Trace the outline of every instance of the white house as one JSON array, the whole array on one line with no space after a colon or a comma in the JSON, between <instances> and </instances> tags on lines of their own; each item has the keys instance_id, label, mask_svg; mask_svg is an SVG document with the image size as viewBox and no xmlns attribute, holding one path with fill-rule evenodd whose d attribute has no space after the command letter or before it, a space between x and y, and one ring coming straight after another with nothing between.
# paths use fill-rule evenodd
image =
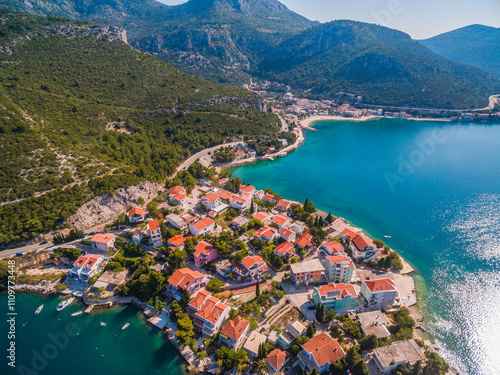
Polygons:
<instances>
[{"instance_id":1,"label":"white house","mask_svg":"<svg viewBox=\"0 0 500 375\"><path fill-rule=\"evenodd\" d=\"M237 209L243 212L249 209L251 205L251 199L245 198L243 197L233 196L230 201L230 207Z\"/></svg>"},{"instance_id":2,"label":"white house","mask_svg":"<svg viewBox=\"0 0 500 375\"><path fill-rule=\"evenodd\" d=\"M379 310L383 309L386 310L392 307L397 294L397 291L395 283L392 279L386 278L384 279L367 280L362 282L360 293L364 300L364 308L371 310Z\"/></svg>"},{"instance_id":3,"label":"white house","mask_svg":"<svg viewBox=\"0 0 500 375\"><path fill-rule=\"evenodd\" d=\"M165 219L167 221L173 226L177 229L181 230L187 227L187 224L184 219L183 219L178 215L174 214L170 214L166 216Z\"/></svg>"},{"instance_id":4,"label":"white house","mask_svg":"<svg viewBox=\"0 0 500 375\"><path fill-rule=\"evenodd\" d=\"M201 205L208 211L214 210L222 204L222 202L220 198L217 194L211 193L209 193L202 197L200 201Z\"/></svg>"},{"instance_id":5,"label":"white house","mask_svg":"<svg viewBox=\"0 0 500 375\"><path fill-rule=\"evenodd\" d=\"M106 252L110 250L110 249L114 247L115 240L116 238L114 235L101 233L98 233L93 236L91 240L91 244L92 248L96 249L99 251Z\"/></svg>"},{"instance_id":6,"label":"white house","mask_svg":"<svg viewBox=\"0 0 500 375\"><path fill-rule=\"evenodd\" d=\"M409 340L398 341L389 345L374 349L372 358L377 368L381 374L386 375L391 374L398 366L406 364L411 368L413 366L419 361L425 361L426 357L423 349L412 339Z\"/></svg>"},{"instance_id":7,"label":"white house","mask_svg":"<svg viewBox=\"0 0 500 375\"><path fill-rule=\"evenodd\" d=\"M209 233L215 229L215 223L212 219L208 218L205 218L200 220L189 225L189 230L192 235L196 236L203 235Z\"/></svg>"},{"instance_id":8,"label":"white house","mask_svg":"<svg viewBox=\"0 0 500 375\"><path fill-rule=\"evenodd\" d=\"M69 275L72 276L77 277L85 281L87 281L93 276L99 273L102 262L104 261L104 257L102 255L92 254L88 254L79 257L73 264L73 268L69 271Z\"/></svg>"},{"instance_id":9,"label":"white house","mask_svg":"<svg viewBox=\"0 0 500 375\"><path fill-rule=\"evenodd\" d=\"M158 220L156 219L148 223L148 232L150 245L153 247L161 247L163 244L162 240L161 231Z\"/></svg>"},{"instance_id":10,"label":"white house","mask_svg":"<svg viewBox=\"0 0 500 375\"><path fill-rule=\"evenodd\" d=\"M218 332L221 327L226 321L229 314L230 308L222 303L219 299L213 297L211 293L205 290L201 290L190 302L187 309L188 316L193 320L193 324L195 331L199 332L205 336L211 337Z\"/></svg>"},{"instance_id":11,"label":"white house","mask_svg":"<svg viewBox=\"0 0 500 375\"><path fill-rule=\"evenodd\" d=\"M140 222L144 221L145 217L144 213L144 209L141 207L135 207L128 211L127 216L129 222L132 223Z\"/></svg>"}]
</instances>

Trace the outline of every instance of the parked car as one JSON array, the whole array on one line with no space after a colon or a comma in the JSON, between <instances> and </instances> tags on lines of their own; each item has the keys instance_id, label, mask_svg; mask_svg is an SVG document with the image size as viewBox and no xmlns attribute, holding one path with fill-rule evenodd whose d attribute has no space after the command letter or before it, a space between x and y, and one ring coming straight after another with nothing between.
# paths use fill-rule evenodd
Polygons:
<instances>
[{"instance_id":1,"label":"parked car","mask_svg":"<svg viewBox=\"0 0 500 375\"><path fill-rule=\"evenodd\" d=\"M24 252L18 252L14 255L19 256L23 256L24 254Z\"/></svg>"},{"instance_id":2,"label":"parked car","mask_svg":"<svg viewBox=\"0 0 500 375\"><path fill-rule=\"evenodd\" d=\"M315 310L316 308L316 306L315 305L311 305L307 307L307 310Z\"/></svg>"}]
</instances>

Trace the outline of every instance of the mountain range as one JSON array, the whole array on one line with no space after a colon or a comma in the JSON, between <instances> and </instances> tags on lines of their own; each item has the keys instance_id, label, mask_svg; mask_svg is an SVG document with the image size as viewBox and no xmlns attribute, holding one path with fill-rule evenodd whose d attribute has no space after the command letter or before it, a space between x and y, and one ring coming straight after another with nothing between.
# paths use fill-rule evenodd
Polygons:
<instances>
[{"instance_id":1,"label":"mountain range","mask_svg":"<svg viewBox=\"0 0 500 375\"><path fill-rule=\"evenodd\" d=\"M119 26L125 28L131 45L160 58L185 71L216 82L240 85L253 77L278 81L323 97L333 92L344 91L362 95L365 102L373 104L459 108L481 107L486 105L488 96L500 92L500 83L496 78L468 64L494 72L496 51L490 52L493 70L484 64L465 59L462 51L449 54L441 47L433 47L437 54L424 46L433 44L428 41L417 42L405 33L372 24L343 20L322 24L307 19L293 12L276 0L191 0L178 6L168 6L152 0L26 0L22 2L14 0L3 0L7 8L33 14L61 16ZM476 47L486 51L490 43L489 39Z\"/></svg>"},{"instance_id":2,"label":"mountain range","mask_svg":"<svg viewBox=\"0 0 500 375\"><path fill-rule=\"evenodd\" d=\"M419 40L419 42L434 52L454 61L473 66L490 73L498 79L500 79L500 28L496 28L482 25L471 25L441 34L431 38L423 40Z\"/></svg>"}]
</instances>

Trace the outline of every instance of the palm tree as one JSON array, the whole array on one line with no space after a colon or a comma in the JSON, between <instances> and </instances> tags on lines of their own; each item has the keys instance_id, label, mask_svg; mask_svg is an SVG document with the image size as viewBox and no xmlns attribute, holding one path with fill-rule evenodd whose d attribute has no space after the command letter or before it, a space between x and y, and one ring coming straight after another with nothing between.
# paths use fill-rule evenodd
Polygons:
<instances>
[{"instance_id":1,"label":"palm tree","mask_svg":"<svg viewBox=\"0 0 500 375\"><path fill-rule=\"evenodd\" d=\"M269 366L266 360L267 359L261 358L263 359L260 359L253 361L252 366L253 371L260 375L265 375L269 373Z\"/></svg>"}]
</instances>

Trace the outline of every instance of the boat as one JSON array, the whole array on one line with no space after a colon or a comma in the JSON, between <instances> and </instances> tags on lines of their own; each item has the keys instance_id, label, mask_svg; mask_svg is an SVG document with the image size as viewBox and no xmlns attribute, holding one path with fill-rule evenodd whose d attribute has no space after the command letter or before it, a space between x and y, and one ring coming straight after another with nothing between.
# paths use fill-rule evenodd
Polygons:
<instances>
[{"instance_id":1,"label":"boat","mask_svg":"<svg viewBox=\"0 0 500 375\"><path fill-rule=\"evenodd\" d=\"M277 156L279 157L283 157L287 155L287 153L285 152L280 152L282 153L278 153Z\"/></svg>"},{"instance_id":2,"label":"boat","mask_svg":"<svg viewBox=\"0 0 500 375\"><path fill-rule=\"evenodd\" d=\"M82 311L77 311L79 312L72 313L71 316L77 316L82 314L84 312Z\"/></svg>"},{"instance_id":3,"label":"boat","mask_svg":"<svg viewBox=\"0 0 500 375\"><path fill-rule=\"evenodd\" d=\"M56 311L61 311L69 306L75 299L76 298L72 297L59 303L56 309Z\"/></svg>"},{"instance_id":4,"label":"boat","mask_svg":"<svg viewBox=\"0 0 500 375\"><path fill-rule=\"evenodd\" d=\"M106 323L101 321L100 324L102 326L106 326Z\"/></svg>"},{"instance_id":5,"label":"boat","mask_svg":"<svg viewBox=\"0 0 500 375\"><path fill-rule=\"evenodd\" d=\"M385 235L384 238L390 239L393 238L389 235Z\"/></svg>"},{"instance_id":6,"label":"boat","mask_svg":"<svg viewBox=\"0 0 500 375\"><path fill-rule=\"evenodd\" d=\"M38 315L42 310L44 306L43 304L39 306L35 312L35 315Z\"/></svg>"},{"instance_id":7,"label":"boat","mask_svg":"<svg viewBox=\"0 0 500 375\"><path fill-rule=\"evenodd\" d=\"M273 161L274 159L274 158L268 155L267 155L262 158L265 160Z\"/></svg>"},{"instance_id":8,"label":"boat","mask_svg":"<svg viewBox=\"0 0 500 375\"><path fill-rule=\"evenodd\" d=\"M127 323L122 327L122 330L124 330L131 324Z\"/></svg>"}]
</instances>

